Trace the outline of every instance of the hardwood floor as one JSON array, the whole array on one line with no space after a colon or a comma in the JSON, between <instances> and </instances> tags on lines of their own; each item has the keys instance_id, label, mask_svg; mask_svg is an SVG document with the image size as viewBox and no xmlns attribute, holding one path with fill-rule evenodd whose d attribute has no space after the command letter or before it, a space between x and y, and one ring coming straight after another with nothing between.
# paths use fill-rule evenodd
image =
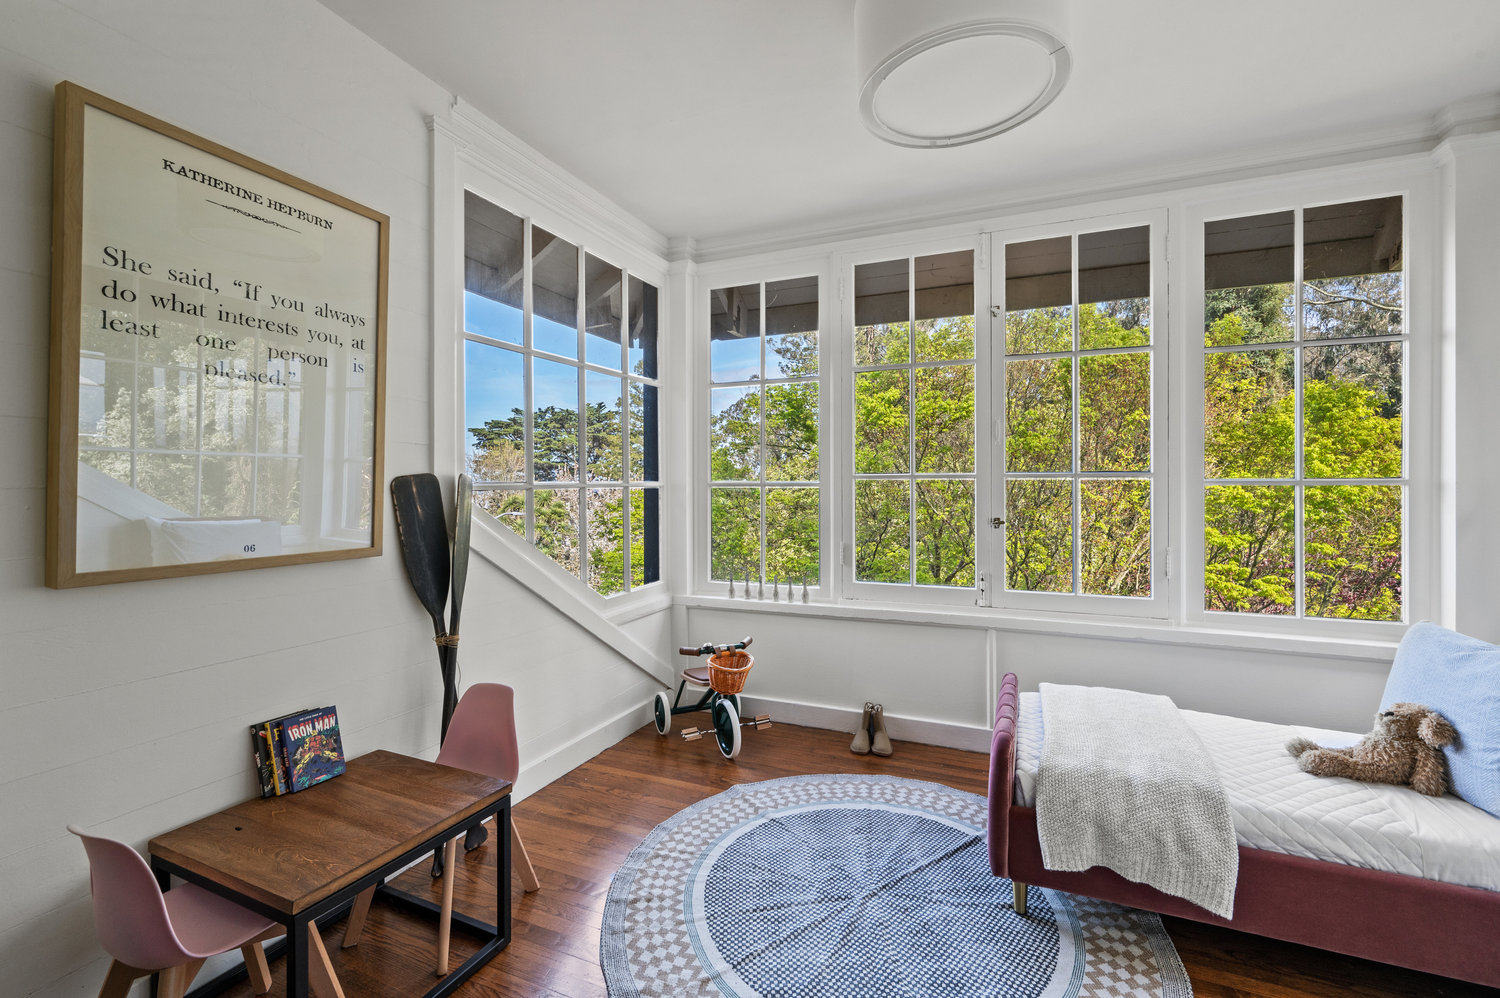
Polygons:
<instances>
[{"instance_id":1,"label":"hardwood floor","mask_svg":"<svg viewBox=\"0 0 1500 998\"><path fill-rule=\"evenodd\" d=\"M851 755L846 734L779 724L765 731L747 731L740 759L723 761L709 738L693 743L659 736L648 726L514 807L514 815L540 879L542 890L525 896L516 884L512 943L457 993L476 998L596 998L605 994L598 956L600 921L611 876L635 845L656 825L689 804L739 783L821 772L880 773L936 782L983 795L988 761L985 755L898 742L890 759ZM1437 998L1500 998L1500 991L1176 919L1166 921L1199 998ZM358 947L341 951L342 928L336 924L323 933L347 996L422 993L434 982L435 927L382 903L374 905ZM481 917L493 902L495 854L491 843L460 858L455 905ZM404 873L399 885L411 891L437 893L424 867ZM453 933L454 966L473 948L461 932ZM278 965L273 994L285 993ZM229 993L250 996L247 984Z\"/></svg>"}]
</instances>

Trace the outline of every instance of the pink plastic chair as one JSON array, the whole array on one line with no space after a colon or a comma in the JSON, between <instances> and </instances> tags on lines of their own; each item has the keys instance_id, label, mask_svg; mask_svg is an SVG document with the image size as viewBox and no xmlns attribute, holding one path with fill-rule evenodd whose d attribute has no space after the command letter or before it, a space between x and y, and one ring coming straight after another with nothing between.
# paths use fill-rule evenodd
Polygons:
<instances>
[{"instance_id":1,"label":"pink plastic chair","mask_svg":"<svg viewBox=\"0 0 1500 998\"><path fill-rule=\"evenodd\" d=\"M436 762L514 783L519 771L519 754L514 715L514 690L502 684L478 683L468 688L456 706ZM457 837L446 845L444 852L445 876L439 926L438 974L446 974ZM513 869L527 893L537 890L540 885L522 840L512 819L510 830Z\"/></svg>"},{"instance_id":2,"label":"pink plastic chair","mask_svg":"<svg viewBox=\"0 0 1500 998\"><path fill-rule=\"evenodd\" d=\"M456 706L436 762L514 783L519 771L519 755L514 716L514 693L511 687L491 682L471 685ZM536 891L540 885L523 843L513 821L511 825L512 863L526 893Z\"/></svg>"},{"instance_id":3,"label":"pink plastic chair","mask_svg":"<svg viewBox=\"0 0 1500 998\"><path fill-rule=\"evenodd\" d=\"M99 942L113 958L99 998L123 998L137 978L160 972L158 993L161 998L181 998L207 958L238 948L242 950L255 992L261 995L270 989L270 973L260 941L285 931L275 922L194 885L184 884L163 893L144 859L132 847L114 840L90 835L70 824L67 829L82 840L90 861L94 915Z\"/></svg>"},{"instance_id":4,"label":"pink plastic chair","mask_svg":"<svg viewBox=\"0 0 1500 998\"><path fill-rule=\"evenodd\" d=\"M436 762L514 783L519 771L519 753L514 717L514 691L502 684L480 683L469 687L456 706ZM441 977L447 972L457 840L456 836L444 846L442 869L444 878L439 926L437 973ZM527 893L539 890L540 883L513 820L510 829L513 870ZM343 947L356 945L362 930L365 916L374 894L374 888L370 888L357 899L346 927Z\"/></svg>"}]
</instances>

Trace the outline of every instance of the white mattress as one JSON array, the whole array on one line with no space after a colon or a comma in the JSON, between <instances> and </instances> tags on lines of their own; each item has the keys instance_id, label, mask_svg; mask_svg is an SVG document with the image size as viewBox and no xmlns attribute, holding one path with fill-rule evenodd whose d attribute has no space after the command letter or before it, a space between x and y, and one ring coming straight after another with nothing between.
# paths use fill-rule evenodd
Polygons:
<instances>
[{"instance_id":1,"label":"white mattress","mask_svg":"<svg viewBox=\"0 0 1500 998\"><path fill-rule=\"evenodd\" d=\"M1299 733L1328 748L1352 745L1360 736L1356 734L1274 724L1183 709L1182 716L1203 741L1225 784L1239 844L1247 847L1468 886L1500 891L1500 819L1449 794L1435 799L1405 788L1304 774L1284 748L1287 741ZM1015 802L1032 807L1042 750L1042 709L1038 694L1021 693L1017 728Z\"/></svg>"}]
</instances>

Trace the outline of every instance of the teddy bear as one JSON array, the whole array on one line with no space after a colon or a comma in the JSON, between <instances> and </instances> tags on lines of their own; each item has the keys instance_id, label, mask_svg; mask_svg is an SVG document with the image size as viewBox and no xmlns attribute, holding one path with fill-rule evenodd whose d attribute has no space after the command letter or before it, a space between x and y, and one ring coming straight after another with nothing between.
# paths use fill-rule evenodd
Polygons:
<instances>
[{"instance_id":1,"label":"teddy bear","mask_svg":"<svg viewBox=\"0 0 1500 998\"><path fill-rule=\"evenodd\" d=\"M1364 781L1409 786L1425 795L1440 796L1446 791L1447 775L1442 747L1453 743L1457 737L1455 729L1442 715L1421 704L1403 702L1393 704L1376 714L1374 730L1351 747L1342 749L1323 748L1301 736L1287 742L1287 749L1303 771L1314 775L1343 777Z\"/></svg>"}]
</instances>

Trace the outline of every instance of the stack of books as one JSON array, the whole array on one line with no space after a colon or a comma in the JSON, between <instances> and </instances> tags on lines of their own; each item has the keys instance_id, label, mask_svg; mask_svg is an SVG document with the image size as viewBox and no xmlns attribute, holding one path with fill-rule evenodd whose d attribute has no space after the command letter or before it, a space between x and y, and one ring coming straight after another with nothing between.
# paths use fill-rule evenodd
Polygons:
<instances>
[{"instance_id":1,"label":"stack of books","mask_svg":"<svg viewBox=\"0 0 1500 998\"><path fill-rule=\"evenodd\" d=\"M344 773L345 763L336 709L333 705L291 713L250 726L256 768L262 797L276 796L299 791Z\"/></svg>"}]
</instances>

